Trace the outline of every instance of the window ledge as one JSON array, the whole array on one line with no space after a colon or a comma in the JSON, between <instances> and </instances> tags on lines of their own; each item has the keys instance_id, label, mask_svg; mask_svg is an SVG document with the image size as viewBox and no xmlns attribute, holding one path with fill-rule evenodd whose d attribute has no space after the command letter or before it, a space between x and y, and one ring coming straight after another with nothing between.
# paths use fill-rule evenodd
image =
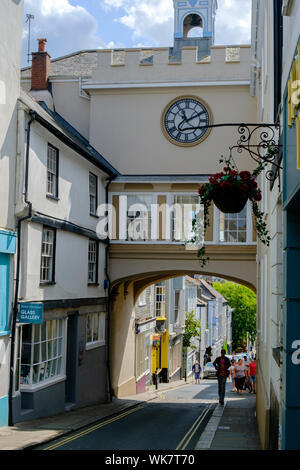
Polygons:
<instances>
[{"instance_id":1,"label":"window ledge","mask_svg":"<svg viewBox=\"0 0 300 470\"><path fill-rule=\"evenodd\" d=\"M88 283L88 287L98 287L101 285L98 283Z\"/></svg>"},{"instance_id":2,"label":"window ledge","mask_svg":"<svg viewBox=\"0 0 300 470\"><path fill-rule=\"evenodd\" d=\"M40 283L40 287L54 285L56 285L56 282L54 281L41 281Z\"/></svg>"},{"instance_id":3,"label":"window ledge","mask_svg":"<svg viewBox=\"0 0 300 470\"><path fill-rule=\"evenodd\" d=\"M66 375L64 375L56 378L54 378L45 382L33 385L20 384L20 392L32 393L37 391L51 386L66 380Z\"/></svg>"},{"instance_id":4,"label":"window ledge","mask_svg":"<svg viewBox=\"0 0 300 470\"><path fill-rule=\"evenodd\" d=\"M102 341L98 341L93 343L87 343L86 346L86 351L98 348L102 346L105 346L105 342L104 340L100 340Z\"/></svg>"},{"instance_id":5,"label":"window ledge","mask_svg":"<svg viewBox=\"0 0 300 470\"><path fill-rule=\"evenodd\" d=\"M56 201L57 201L61 200L56 196L50 194L46 194L46 198Z\"/></svg>"},{"instance_id":6,"label":"window ledge","mask_svg":"<svg viewBox=\"0 0 300 470\"><path fill-rule=\"evenodd\" d=\"M100 217L96 214L90 213L90 216L94 218L99 219Z\"/></svg>"}]
</instances>

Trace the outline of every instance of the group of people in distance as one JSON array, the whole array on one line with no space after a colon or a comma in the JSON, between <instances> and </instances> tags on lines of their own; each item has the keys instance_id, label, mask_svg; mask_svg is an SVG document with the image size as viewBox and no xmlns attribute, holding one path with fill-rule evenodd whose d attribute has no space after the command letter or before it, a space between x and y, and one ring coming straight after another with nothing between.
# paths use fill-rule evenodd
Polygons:
<instances>
[{"instance_id":1,"label":"group of people in distance","mask_svg":"<svg viewBox=\"0 0 300 470\"><path fill-rule=\"evenodd\" d=\"M238 359L237 364L234 358L231 362L226 356L226 352L223 348L221 351L221 356L217 357L213 363L214 366L217 372L218 384L219 401L220 405L224 405L225 391L227 378L231 376L233 385L233 391L235 391L239 394L242 394L246 380L251 380L252 387L253 393L256 393L256 356L251 363L245 355L244 359Z\"/></svg>"},{"instance_id":2,"label":"group of people in distance","mask_svg":"<svg viewBox=\"0 0 300 470\"><path fill-rule=\"evenodd\" d=\"M246 384L248 384L249 393L256 393L256 357L251 361L249 361L247 356L243 356L245 357L237 360L233 359L231 361L231 365L229 369L229 377L232 381L233 389L232 391L237 393L242 394Z\"/></svg>"},{"instance_id":3,"label":"group of people in distance","mask_svg":"<svg viewBox=\"0 0 300 470\"><path fill-rule=\"evenodd\" d=\"M234 359L230 360L226 355L226 351L222 348L221 352L221 356L217 357L213 363L214 366L217 372L218 383L219 403L224 406L225 391L227 378L231 378L233 387L232 391L242 395L245 386L248 385L249 393L256 393L256 355L253 360L248 360L248 358L245 354L244 358ZM200 379L201 367L198 361L196 359L193 369L196 383L200 383Z\"/></svg>"}]
</instances>

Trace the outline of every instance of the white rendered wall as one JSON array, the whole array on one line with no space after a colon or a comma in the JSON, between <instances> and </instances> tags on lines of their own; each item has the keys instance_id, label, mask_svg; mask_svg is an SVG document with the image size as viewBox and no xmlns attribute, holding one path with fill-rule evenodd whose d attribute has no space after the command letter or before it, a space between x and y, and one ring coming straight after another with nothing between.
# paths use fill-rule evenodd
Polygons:
<instances>
[{"instance_id":1,"label":"white rendered wall","mask_svg":"<svg viewBox=\"0 0 300 470\"><path fill-rule=\"evenodd\" d=\"M22 26L23 16L23 0L18 2L9 0L1 0L0 5L0 227L5 228L14 229L14 173L16 150L17 116L16 109L16 105L20 87L20 71Z\"/></svg>"}]
</instances>

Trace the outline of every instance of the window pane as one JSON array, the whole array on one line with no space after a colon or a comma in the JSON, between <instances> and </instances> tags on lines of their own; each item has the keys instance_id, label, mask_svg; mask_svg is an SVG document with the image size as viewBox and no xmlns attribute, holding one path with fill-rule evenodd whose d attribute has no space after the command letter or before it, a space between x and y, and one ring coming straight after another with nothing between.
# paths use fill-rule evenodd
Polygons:
<instances>
[{"instance_id":1,"label":"window pane","mask_svg":"<svg viewBox=\"0 0 300 470\"><path fill-rule=\"evenodd\" d=\"M41 340L44 341L46 340L46 323L43 323L41 326L41 331L42 335L41 336Z\"/></svg>"},{"instance_id":2,"label":"window pane","mask_svg":"<svg viewBox=\"0 0 300 470\"><path fill-rule=\"evenodd\" d=\"M47 355L48 359L51 359L52 357L52 341L48 341L50 342L47 342Z\"/></svg>"},{"instance_id":3,"label":"window pane","mask_svg":"<svg viewBox=\"0 0 300 470\"><path fill-rule=\"evenodd\" d=\"M95 314L93 317L94 322L93 329L93 340L94 342L99 340L99 334L98 336L99 330L99 318L98 314Z\"/></svg>"},{"instance_id":4,"label":"window pane","mask_svg":"<svg viewBox=\"0 0 300 470\"><path fill-rule=\"evenodd\" d=\"M94 175L90 173L89 176L89 185L90 205L90 213L94 215L96 215L97 207L97 177Z\"/></svg>"},{"instance_id":5,"label":"window pane","mask_svg":"<svg viewBox=\"0 0 300 470\"><path fill-rule=\"evenodd\" d=\"M88 282L91 283L96 283L97 279L97 242L95 241L91 241L90 239L89 243L88 260Z\"/></svg>"},{"instance_id":6,"label":"window pane","mask_svg":"<svg viewBox=\"0 0 300 470\"><path fill-rule=\"evenodd\" d=\"M52 333L52 337L55 338L57 337L57 324L56 320L52 320L52 328L53 332Z\"/></svg>"},{"instance_id":7,"label":"window pane","mask_svg":"<svg viewBox=\"0 0 300 470\"><path fill-rule=\"evenodd\" d=\"M62 359L60 358L58 359L57 360L57 375L60 375L61 373Z\"/></svg>"},{"instance_id":8,"label":"window pane","mask_svg":"<svg viewBox=\"0 0 300 470\"><path fill-rule=\"evenodd\" d=\"M41 360L44 361L47 359L46 352L46 342L42 342L44 343L41 343L41 351L42 353Z\"/></svg>"},{"instance_id":9,"label":"window pane","mask_svg":"<svg viewBox=\"0 0 300 470\"><path fill-rule=\"evenodd\" d=\"M247 239L247 207L245 207L241 213L235 214L227 214L219 213L219 221L220 219L219 228L219 241L227 243L246 243Z\"/></svg>"},{"instance_id":10,"label":"window pane","mask_svg":"<svg viewBox=\"0 0 300 470\"><path fill-rule=\"evenodd\" d=\"M58 167L58 151L52 147L48 146L47 167L47 193L52 195L56 197L58 196L57 191L58 170L57 165Z\"/></svg>"},{"instance_id":11,"label":"window pane","mask_svg":"<svg viewBox=\"0 0 300 470\"><path fill-rule=\"evenodd\" d=\"M42 381L44 381L45 375L45 362L44 362L40 364L40 374L39 379L40 383Z\"/></svg>"},{"instance_id":12,"label":"window pane","mask_svg":"<svg viewBox=\"0 0 300 470\"><path fill-rule=\"evenodd\" d=\"M141 195L138 194L134 195L127 195L127 240L151 240L151 205L153 201L152 195Z\"/></svg>"},{"instance_id":13,"label":"window pane","mask_svg":"<svg viewBox=\"0 0 300 470\"><path fill-rule=\"evenodd\" d=\"M53 341L53 357L56 357L57 355L57 341L55 338Z\"/></svg>"},{"instance_id":14,"label":"window pane","mask_svg":"<svg viewBox=\"0 0 300 470\"><path fill-rule=\"evenodd\" d=\"M22 341L23 343L27 342L26 343L30 342L31 344L32 336L32 325L28 324L29 325L23 325L22 330Z\"/></svg>"},{"instance_id":15,"label":"window pane","mask_svg":"<svg viewBox=\"0 0 300 470\"><path fill-rule=\"evenodd\" d=\"M26 385L30 384L30 366L28 365L22 365L21 367L20 380L20 384L26 384Z\"/></svg>"},{"instance_id":16,"label":"window pane","mask_svg":"<svg viewBox=\"0 0 300 470\"><path fill-rule=\"evenodd\" d=\"M25 364L30 364L31 362L31 352L32 346L31 344L23 343L22 346L22 363Z\"/></svg>"},{"instance_id":17,"label":"window pane","mask_svg":"<svg viewBox=\"0 0 300 470\"><path fill-rule=\"evenodd\" d=\"M33 368L33 380L32 378L33 384L35 384L39 382L39 376L40 366L38 365L34 365Z\"/></svg>"},{"instance_id":18,"label":"window pane","mask_svg":"<svg viewBox=\"0 0 300 470\"><path fill-rule=\"evenodd\" d=\"M59 355L57 356L61 356L62 354L62 339L59 339L57 344L58 350L57 354Z\"/></svg>"},{"instance_id":19,"label":"window pane","mask_svg":"<svg viewBox=\"0 0 300 470\"><path fill-rule=\"evenodd\" d=\"M54 248L54 230L49 229L47 228L43 228L42 243L41 264L40 277L41 281L52 281L53 279Z\"/></svg>"},{"instance_id":20,"label":"window pane","mask_svg":"<svg viewBox=\"0 0 300 470\"><path fill-rule=\"evenodd\" d=\"M40 341L40 325L33 325L34 331L34 342L36 343Z\"/></svg>"},{"instance_id":21,"label":"window pane","mask_svg":"<svg viewBox=\"0 0 300 470\"><path fill-rule=\"evenodd\" d=\"M52 362L51 377L55 376L56 375L57 365L57 359L53 360Z\"/></svg>"},{"instance_id":22,"label":"window pane","mask_svg":"<svg viewBox=\"0 0 300 470\"><path fill-rule=\"evenodd\" d=\"M40 345L39 343L34 345L34 354L33 361L35 364L40 362Z\"/></svg>"}]
</instances>

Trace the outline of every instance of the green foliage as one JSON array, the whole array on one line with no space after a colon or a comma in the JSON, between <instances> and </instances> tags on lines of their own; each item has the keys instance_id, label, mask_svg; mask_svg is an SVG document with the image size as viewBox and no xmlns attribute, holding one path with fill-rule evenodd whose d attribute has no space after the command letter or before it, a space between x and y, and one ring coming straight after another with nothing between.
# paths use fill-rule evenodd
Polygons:
<instances>
[{"instance_id":1,"label":"green foliage","mask_svg":"<svg viewBox=\"0 0 300 470\"><path fill-rule=\"evenodd\" d=\"M255 341L257 333L256 326L256 295L251 290L244 286L230 282L221 283L216 281L213 285L216 290L226 299L229 305L233 308L232 319L232 344L234 351L243 344L246 339L248 334L250 340Z\"/></svg>"},{"instance_id":2,"label":"green foliage","mask_svg":"<svg viewBox=\"0 0 300 470\"><path fill-rule=\"evenodd\" d=\"M186 348L191 347L191 342L192 338L200 338L201 334L201 324L200 320L195 318L194 310L186 313L185 324L185 331L183 335L183 347Z\"/></svg>"}]
</instances>

